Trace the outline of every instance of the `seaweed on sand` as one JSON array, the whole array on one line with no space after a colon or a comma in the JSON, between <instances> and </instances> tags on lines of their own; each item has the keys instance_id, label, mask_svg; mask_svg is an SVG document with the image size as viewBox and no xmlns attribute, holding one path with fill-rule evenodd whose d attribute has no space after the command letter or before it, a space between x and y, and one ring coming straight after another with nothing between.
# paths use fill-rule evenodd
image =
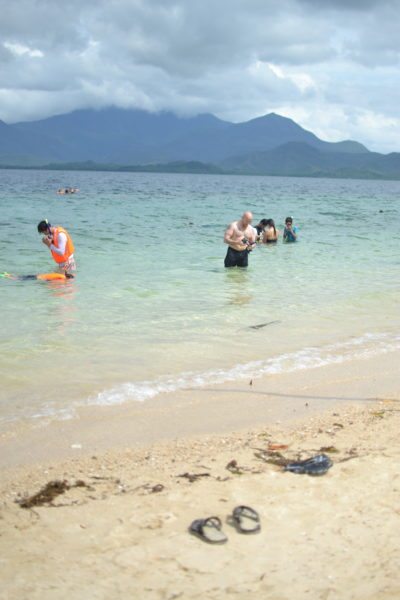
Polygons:
<instances>
[{"instance_id":1,"label":"seaweed on sand","mask_svg":"<svg viewBox=\"0 0 400 600\"><path fill-rule=\"evenodd\" d=\"M263 450L258 451L253 454L259 459L269 464L272 464L277 466L286 467L291 461L291 459L286 458L279 452L275 451Z\"/></svg>"},{"instance_id":2,"label":"seaweed on sand","mask_svg":"<svg viewBox=\"0 0 400 600\"><path fill-rule=\"evenodd\" d=\"M17 500L17 503L23 508L29 508L46 505L52 505L54 499L58 496L65 493L69 489L77 487L88 487L84 481L78 480L72 484L65 480L53 480L44 485L38 492L30 496Z\"/></svg>"},{"instance_id":3,"label":"seaweed on sand","mask_svg":"<svg viewBox=\"0 0 400 600\"><path fill-rule=\"evenodd\" d=\"M176 476L179 478L183 478L188 479L189 482L192 483L201 478L206 477L211 477L210 473L190 473L186 472L184 473Z\"/></svg>"}]
</instances>

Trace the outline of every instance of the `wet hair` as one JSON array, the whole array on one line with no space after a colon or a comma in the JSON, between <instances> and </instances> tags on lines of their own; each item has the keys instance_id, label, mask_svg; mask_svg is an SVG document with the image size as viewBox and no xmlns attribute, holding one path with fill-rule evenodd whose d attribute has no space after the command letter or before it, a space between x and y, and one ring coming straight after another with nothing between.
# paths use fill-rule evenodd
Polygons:
<instances>
[{"instance_id":1,"label":"wet hair","mask_svg":"<svg viewBox=\"0 0 400 600\"><path fill-rule=\"evenodd\" d=\"M291 222L289 223L293 223L293 217L289 217L291 216L287 217L286 216L285 223Z\"/></svg>"},{"instance_id":2,"label":"wet hair","mask_svg":"<svg viewBox=\"0 0 400 600\"><path fill-rule=\"evenodd\" d=\"M267 223L267 219L263 218L265 219L261 219L260 221L255 227L257 231L257 235L258 233L259 237L264 230L264 229Z\"/></svg>"},{"instance_id":3,"label":"wet hair","mask_svg":"<svg viewBox=\"0 0 400 600\"><path fill-rule=\"evenodd\" d=\"M37 227L38 231L38 233L44 233L48 232L48 231L51 226L47 219L40 222Z\"/></svg>"},{"instance_id":4,"label":"wet hair","mask_svg":"<svg viewBox=\"0 0 400 600\"><path fill-rule=\"evenodd\" d=\"M274 233L276 237L276 229L275 224L273 219L267 219L266 222L266 226L271 227L274 229Z\"/></svg>"}]
</instances>

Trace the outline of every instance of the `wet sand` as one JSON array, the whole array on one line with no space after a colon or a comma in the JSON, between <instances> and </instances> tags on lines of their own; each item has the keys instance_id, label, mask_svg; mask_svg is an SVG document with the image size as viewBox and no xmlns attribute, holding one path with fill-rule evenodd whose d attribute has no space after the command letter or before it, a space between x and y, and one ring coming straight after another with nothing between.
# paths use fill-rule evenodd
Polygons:
<instances>
[{"instance_id":1,"label":"wet sand","mask_svg":"<svg viewBox=\"0 0 400 600\"><path fill-rule=\"evenodd\" d=\"M125 597L153 599L193 598L288 599L382 600L400 598L400 549L398 544L400 475L399 467L400 383L398 373L399 353L392 353L380 357L243 383L181 393L136 406L83 410L77 420L11 430L1 437L2 480L0 494L1 598L62 599L104 599ZM276 444L287 446L278 451L287 459L306 458L323 451L331 457L334 466L322 477L292 474L269 462ZM229 542L223 546L211 546L186 532L192 519L219 515ZM248 504L259 512L263 530L255 535L242 535L226 522L235 505ZM19 503L53 480L63 481L68 489L45 505L22 508Z\"/></svg>"}]
</instances>

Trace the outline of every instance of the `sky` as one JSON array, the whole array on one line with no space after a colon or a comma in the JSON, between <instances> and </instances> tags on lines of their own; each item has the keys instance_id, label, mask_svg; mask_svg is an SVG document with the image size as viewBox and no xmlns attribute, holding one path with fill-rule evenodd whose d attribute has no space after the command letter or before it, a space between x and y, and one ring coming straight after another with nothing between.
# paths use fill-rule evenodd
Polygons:
<instances>
[{"instance_id":1,"label":"sky","mask_svg":"<svg viewBox=\"0 0 400 600\"><path fill-rule=\"evenodd\" d=\"M123 108L139 108L155 112L168 110L182 116L210 113L232 122L242 122L272 112L288 117L326 141L353 139L378 152L400 151L400 0L0 0L0 119L8 123L39 119L81 108L99 108L113 105Z\"/></svg>"}]
</instances>

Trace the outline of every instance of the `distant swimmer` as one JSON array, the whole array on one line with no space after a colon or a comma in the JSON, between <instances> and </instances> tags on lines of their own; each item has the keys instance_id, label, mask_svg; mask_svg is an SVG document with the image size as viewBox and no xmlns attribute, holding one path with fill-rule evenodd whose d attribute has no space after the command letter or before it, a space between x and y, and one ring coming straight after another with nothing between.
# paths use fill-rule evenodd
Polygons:
<instances>
[{"instance_id":1,"label":"distant swimmer","mask_svg":"<svg viewBox=\"0 0 400 600\"><path fill-rule=\"evenodd\" d=\"M74 245L70 236L66 230L60 226L53 226L46 220L40 222L37 227L39 233L43 235L42 241L49 249L56 264L57 262L59 273L70 274L76 271L76 265L74 257Z\"/></svg>"},{"instance_id":2,"label":"distant swimmer","mask_svg":"<svg viewBox=\"0 0 400 600\"><path fill-rule=\"evenodd\" d=\"M72 194L80 191L79 190L78 188L69 187L65 187L67 188L62 188L58 189L57 194L63 195L68 194Z\"/></svg>"},{"instance_id":3,"label":"distant swimmer","mask_svg":"<svg viewBox=\"0 0 400 600\"><path fill-rule=\"evenodd\" d=\"M251 224L253 217L252 212L246 211L242 216L240 220L231 223L226 229L224 237L224 243L228 244L228 248L224 263L225 267L248 267L248 255L255 245L256 237L256 230Z\"/></svg>"},{"instance_id":4,"label":"distant swimmer","mask_svg":"<svg viewBox=\"0 0 400 600\"><path fill-rule=\"evenodd\" d=\"M298 231L297 227L293 225L293 217L287 217L285 220L285 226L283 234L283 241L286 242L293 242L297 241Z\"/></svg>"}]
</instances>

